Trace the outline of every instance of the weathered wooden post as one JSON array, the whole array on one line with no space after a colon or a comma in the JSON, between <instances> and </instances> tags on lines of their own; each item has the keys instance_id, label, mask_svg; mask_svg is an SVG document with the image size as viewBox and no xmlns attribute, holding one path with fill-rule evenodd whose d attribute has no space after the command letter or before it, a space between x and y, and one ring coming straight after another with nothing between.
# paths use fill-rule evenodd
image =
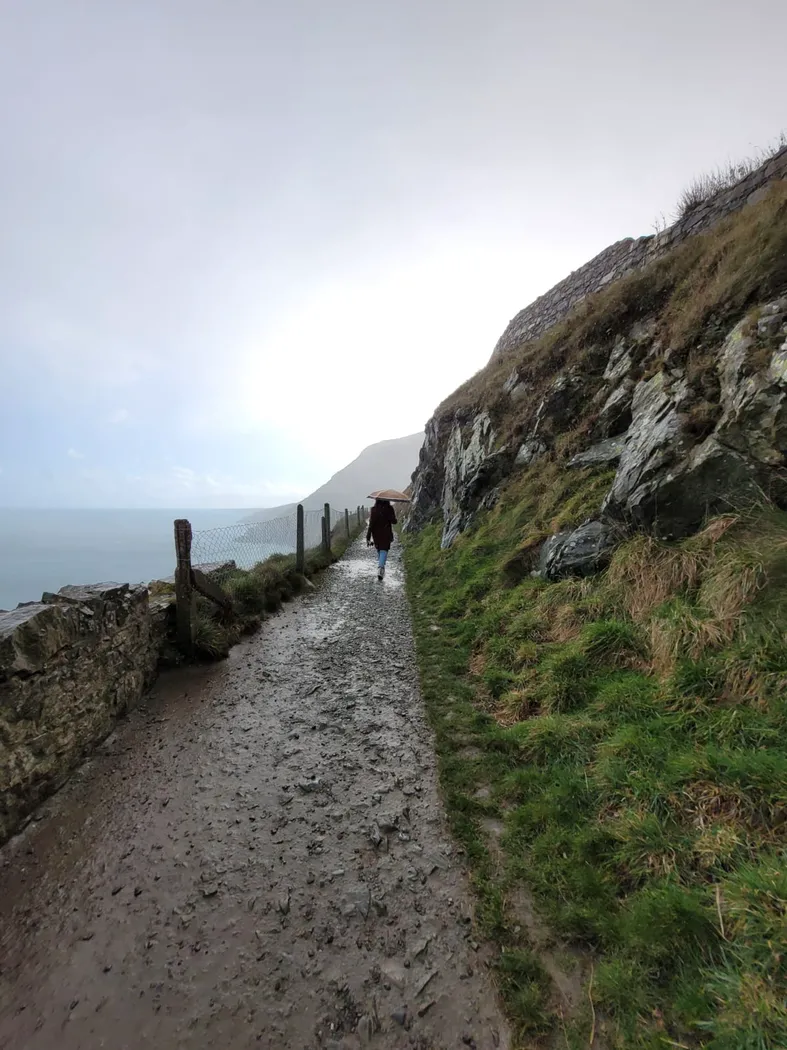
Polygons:
<instances>
[{"instance_id":1,"label":"weathered wooden post","mask_svg":"<svg viewBox=\"0 0 787 1050\"><path fill-rule=\"evenodd\" d=\"M175 546L176 550L175 591L176 599L176 630L178 646L185 655L189 656L193 655L196 622L196 595L192 583L191 549L192 539L192 529L189 521L185 519L177 519L174 523Z\"/></svg>"},{"instance_id":2,"label":"weathered wooden post","mask_svg":"<svg viewBox=\"0 0 787 1050\"><path fill-rule=\"evenodd\" d=\"M359 504L356 509L357 523L359 528L360 528L362 524L361 517L361 509Z\"/></svg>"},{"instance_id":3,"label":"weathered wooden post","mask_svg":"<svg viewBox=\"0 0 787 1050\"><path fill-rule=\"evenodd\" d=\"M328 552L330 549L329 537L327 533L325 516L321 516L321 544L323 552Z\"/></svg>"},{"instance_id":4,"label":"weathered wooden post","mask_svg":"<svg viewBox=\"0 0 787 1050\"><path fill-rule=\"evenodd\" d=\"M346 534L349 541L351 534L350 523L349 510L345 508L345 520Z\"/></svg>"},{"instance_id":5,"label":"weathered wooden post","mask_svg":"<svg viewBox=\"0 0 787 1050\"><path fill-rule=\"evenodd\" d=\"M304 509L302 505L298 505L297 509L296 524L296 572L302 575L305 574L305 541L304 518Z\"/></svg>"},{"instance_id":6,"label":"weathered wooden post","mask_svg":"<svg viewBox=\"0 0 787 1050\"><path fill-rule=\"evenodd\" d=\"M331 512L330 503L325 503L324 508L325 534L325 552L330 554L331 548L331 541L332 537L331 530Z\"/></svg>"}]
</instances>

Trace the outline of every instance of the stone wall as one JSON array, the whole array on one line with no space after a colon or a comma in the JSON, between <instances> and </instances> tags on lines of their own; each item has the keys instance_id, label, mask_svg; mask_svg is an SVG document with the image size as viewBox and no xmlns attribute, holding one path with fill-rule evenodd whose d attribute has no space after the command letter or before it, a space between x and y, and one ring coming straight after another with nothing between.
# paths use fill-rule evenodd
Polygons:
<instances>
[{"instance_id":1,"label":"stone wall","mask_svg":"<svg viewBox=\"0 0 787 1050\"><path fill-rule=\"evenodd\" d=\"M150 601L147 587L112 584L98 584L84 587L65 587L57 594L45 594L41 602L22 605L10 612L0 613L0 844L19 828L35 806L64 782L70 771L109 733L118 718L135 707L154 679L161 645L167 630L167 598Z\"/></svg>"},{"instance_id":2,"label":"stone wall","mask_svg":"<svg viewBox=\"0 0 787 1050\"><path fill-rule=\"evenodd\" d=\"M496 345L492 358L502 357L527 341L538 337L569 314L571 310L590 294L660 258L679 243L696 234L708 230L726 216L763 196L771 182L787 178L787 146L734 186L718 194L693 210L668 229L657 235L619 241L603 251L516 315L510 322Z\"/></svg>"}]
</instances>

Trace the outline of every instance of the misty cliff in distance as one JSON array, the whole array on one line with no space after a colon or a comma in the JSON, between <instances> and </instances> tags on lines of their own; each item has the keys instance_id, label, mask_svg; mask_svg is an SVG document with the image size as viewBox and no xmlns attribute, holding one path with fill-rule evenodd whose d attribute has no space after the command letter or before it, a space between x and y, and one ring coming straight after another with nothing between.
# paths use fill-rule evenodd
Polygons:
<instances>
[{"instance_id":1,"label":"misty cliff in distance","mask_svg":"<svg viewBox=\"0 0 787 1050\"><path fill-rule=\"evenodd\" d=\"M357 458L337 472L327 482L301 501L306 510L320 510L326 502L336 508L353 508L367 502L368 493L378 488L392 488L403 489L409 484L411 476L418 464L419 454L423 441L423 432L400 438L379 442L364 449ZM297 505L293 503L259 510L243 519L248 522L265 521L288 515L294 512Z\"/></svg>"}]
</instances>

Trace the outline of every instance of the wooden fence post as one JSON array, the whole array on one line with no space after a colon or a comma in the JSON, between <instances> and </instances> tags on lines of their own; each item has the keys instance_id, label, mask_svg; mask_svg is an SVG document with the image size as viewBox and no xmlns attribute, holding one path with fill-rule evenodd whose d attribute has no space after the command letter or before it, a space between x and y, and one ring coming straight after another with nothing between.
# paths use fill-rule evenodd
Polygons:
<instances>
[{"instance_id":1,"label":"wooden fence post","mask_svg":"<svg viewBox=\"0 0 787 1050\"><path fill-rule=\"evenodd\" d=\"M192 539L192 529L189 521L185 519L177 519L174 523L175 546L176 550L175 591L176 599L176 630L178 646L185 655L192 656L194 647L196 610L196 596L192 583L191 549Z\"/></svg>"},{"instance_id":2,"label":"wooden fence post","mask_svg":"<svg viewBox=\"0 0 787 1050\"><path fill-rule=\"evenodd\" d=\"M328 540L326 529L326 520L324 514L321 518L321 544L323 552L325 552L329 549L329 545Z\"/></svg>"},{"instance_id":3,"label":"wooden fence post","mask_svg":"<svg viewBox=\"0 0 787 1050\"><path fill-rule=\"evenodd\" d=\"M346 532L348 540L350 539L351 533L349 513L349 509L345 509L345 520Z\"/></svg>"},{"instance_id":4,"label":"wooden fence post","mask_svg":"<svg viewBox=\"0 0 787 1050\"><path fill-rule=\"evenodd\" d=\"M324 547L326 553L330 553L331 549L331 511L330 504L326 503L324 507L325 534Z\"/></svg>"},{"instance_id":5,"label":"wooden fence post","mask_svg":"<svg viewBox=\"0 0 787 1050\"><path fill-rule=\"evenodd\" d=\"M359 528L360 528L362 524L361 515L361 509L359 504L356 509L357 523Z\"/></svg>"},{"instance_id":6,"label":"wooden fence post","mask_svg":"<svg viewBox=\"0 0 787 1050\"><path fill-rule=\"evenodd\" d=\"M304 520L304 509L302 505L298 505L297 509L296 526L296 572L302 575L305 574L305 543Z\"/></svg>"}]
</instances>

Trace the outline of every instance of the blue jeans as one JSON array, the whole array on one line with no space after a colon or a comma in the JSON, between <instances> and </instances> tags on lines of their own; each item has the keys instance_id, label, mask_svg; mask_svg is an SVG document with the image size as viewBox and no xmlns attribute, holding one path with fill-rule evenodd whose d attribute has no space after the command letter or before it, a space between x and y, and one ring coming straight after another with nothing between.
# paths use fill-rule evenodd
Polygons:
<instances>
[{"instance_id":1,"label":"blue jeans","mask_svg":"<svg viewBox=\"0 0 787 1050\"><path fill-rule=\"evenodd\" d=\"M386 564L388 553L388 551L384 550L380 550L378 553L378 568L384 568Z\"/></svg>"}]
</instances>

